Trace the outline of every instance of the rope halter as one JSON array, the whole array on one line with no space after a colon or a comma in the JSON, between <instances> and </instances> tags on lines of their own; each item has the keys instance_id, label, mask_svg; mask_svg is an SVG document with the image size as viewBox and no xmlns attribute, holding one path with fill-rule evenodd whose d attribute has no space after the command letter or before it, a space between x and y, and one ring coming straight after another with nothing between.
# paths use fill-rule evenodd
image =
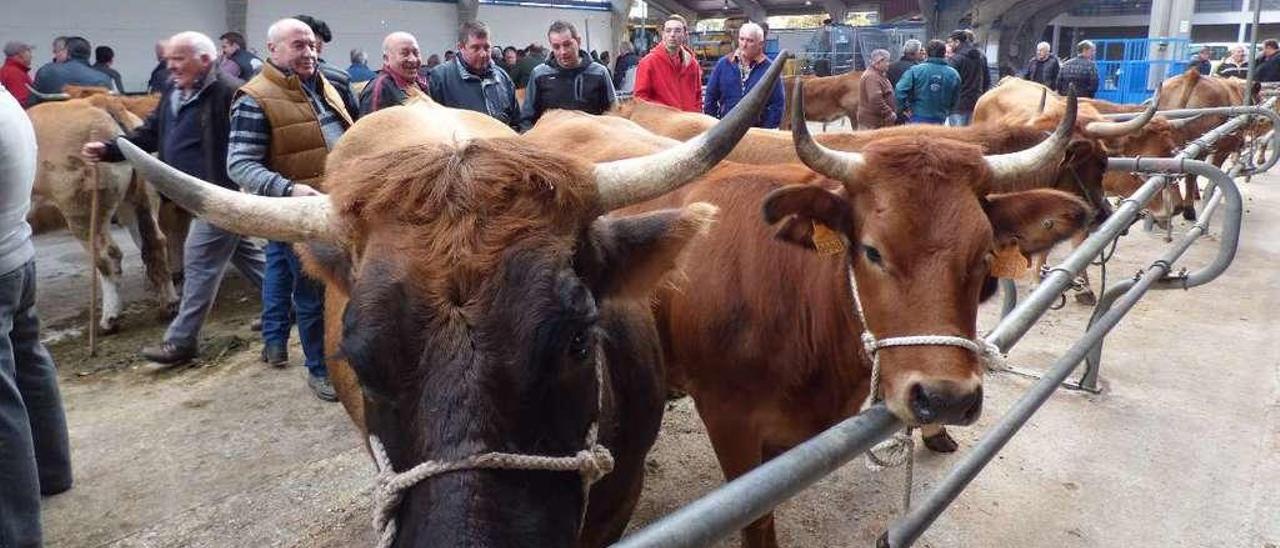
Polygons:
<instances>
[{"instance_id":1,"label":"rope halter","mask_svg":"<svg viewBox=\"0 0 1280 548\"><path fill-rule=\"evenodd\" d=\"M487 469L562 472L579 472L583 487L582 510L579 522L579 533L584 525L588 499L591 486L614 469L614 459L607 447L598 443L598 420L589 425L584 449L572 456L559 457L492 452L483 453L452 461L425 461L404 472L395 472L384 445L376 435L370 435L368 439L377 470L372 492L373 504L373 526L379 537L377 548L389 548L394 543L398 530L395 516L406 491L425 479L457 471ZM597 381L597 417L604 400L603 360L597 353L595 366Z\"/></svg>"}]
</instances>

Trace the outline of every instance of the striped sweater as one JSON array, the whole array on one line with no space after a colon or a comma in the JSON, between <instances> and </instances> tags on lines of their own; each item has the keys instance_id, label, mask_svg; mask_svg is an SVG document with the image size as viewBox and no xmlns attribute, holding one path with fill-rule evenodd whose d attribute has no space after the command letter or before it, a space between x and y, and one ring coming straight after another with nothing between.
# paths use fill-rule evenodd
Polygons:
<instances>
[{"instance_id":1,"label":"striped sweater","mask_svg":"<svg viewBox=\"0 0 1280 548\"><path fill-rule=\"evenodd\" d=\"M293 182L268 166L271 131L270 123L260 105L251 96L243 95L233 103L231 111L230 133L227 160L228 175L247 192L259 195L275 197L287 196ZM326 145L331 151L345 130L343 119L331 110L311 85L303 85L314 111L320 112L319 120Z\"/></svg>"}]
</instances>

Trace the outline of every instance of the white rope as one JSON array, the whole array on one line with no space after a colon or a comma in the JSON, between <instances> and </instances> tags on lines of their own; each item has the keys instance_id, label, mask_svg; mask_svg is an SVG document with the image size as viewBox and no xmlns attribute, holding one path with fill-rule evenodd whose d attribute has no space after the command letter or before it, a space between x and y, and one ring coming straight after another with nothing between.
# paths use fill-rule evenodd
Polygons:
<instances>
[{"instance_id":1,"label":"white rope","mask_svg":"<svg viewBox=\"0 0 1280 548\"><path fill-rule=\"evenodd\" d=\"M478 469L535 470L541 471L580 472L585 490L613 469L614 460L608 449L597 443L573 456L559 457L525 455L495 452L481 454L454 461L426 461L403 473L395 473L385 448L376 435L370 435L369 440L378 470L373 491L374 509L373 526L379 533L379 548L391 547L398 529L395 516L405 491L427 478L461 470ZM584 495L584 509L587 502Z\"/></svg>"},{"instance_id":2,"label":"white rope","mask_svg":"<svg viewBox=\"0 0 1280 548\"><path fill-rule=\"evenodd\" d=\"M565 472L577 471L581 475L583 490L583 504L579 524L579 534L584 526L590 489L593 484L613 470L614 460L609 449L598 443L598 418L589 425L584 449L573 456L556 457L493 452L475 455L454 461L426 461L401 474L395 472L384 445L376 435L370 434L368 439L377 470L372 493L373 503L373 526L379 537L377 548L389 548L394 543L398 530L395 516L406 491L427 478L461 470L496 469ZM597 417L604 404L605 383L603 358L597 350L595 365L597 385Z\"/></svg>"},{"instance_id":3,"label":"white rope","mask_svg":"<svg viewBox=\"0 0 1280 548\"><path fill-rule=\"evenodd\" d=\"M976 354L987 371L1007 370L1008 366L1004 356L998 346L980 337L973 339L949 335L914 335L876 339L867 323L851 263L848 268L849 285L855 312L863 327L861 338L866 355L872 359L872 370L868 394L862 405L864 410L879 400L879 393L881 372L879 351L887 348L909 346L950 346L966 349ZM913 474L914 439L912 435L913 428L906 428L868 450L865 454L866 467L873 471L905 465L905 483L903 497L903 512L910 508Z\"/></svg>"}]
</instances>

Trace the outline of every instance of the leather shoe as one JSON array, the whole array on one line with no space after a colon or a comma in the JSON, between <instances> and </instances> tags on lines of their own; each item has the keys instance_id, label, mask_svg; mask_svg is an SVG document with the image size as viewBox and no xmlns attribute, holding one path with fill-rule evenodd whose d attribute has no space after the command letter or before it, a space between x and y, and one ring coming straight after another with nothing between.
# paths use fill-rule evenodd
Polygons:
<instances>
[{"instance_id":1,"label":"leather shoe","mask_svg":"<svg viewBox=\"0 0 1280 548\"><path fill-rule=\"evenodd\" d=\"M335 390L327 377L316 376L308 374L308 386L317 397L323 401L332 402L338 401Z\"/></svg>"},{"instance_id":2,"label":"leather shoe","mask_svg":"<svg viewBox=\"0 0 1280 548\"><path fill-rule=\"evenodd\" d=\"M269 364L275 367L280 368L287 367L288 363L288 355L287 348L283 345L271 343L266 343L262 350L261 357L261 361Z\"/></svg>"},{"instance_id":3,"label":"leather shoe","mask_svg":"<svg viewBox=\"0 0 1280 548\"><path fill-rule=\"evenodd\" d=\"M191 361L197 356L197 352L194 347L188 348L180 347L172 343L165 342L157 346L145 347L140 351L141 356L152 362L164 365L177 365Z\"/></svg>"}]
</instances>

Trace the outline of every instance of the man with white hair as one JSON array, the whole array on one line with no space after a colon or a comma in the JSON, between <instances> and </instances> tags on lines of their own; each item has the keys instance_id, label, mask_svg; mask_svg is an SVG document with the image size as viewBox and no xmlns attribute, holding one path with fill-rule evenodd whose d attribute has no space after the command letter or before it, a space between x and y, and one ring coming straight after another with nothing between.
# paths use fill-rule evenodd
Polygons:
<instances>
[{"instance_id":1,"label":"man with white hair","mask_svg":"<svg viewBox=\"0 0 1280 548\"><path fill-rule=\"evenodd\" d=\"M317 37L308 24L290 17L275 22L268 30L268 61L255 77L239 89L232 109L227 168L230 178L251 194L274 197L320 195L314 185L323 179L326 156L353 121L342 96L319 67ZM263 292L263 361L278 367L286 367L291 305L295 315L308 373L307 385L318 398L327 401L338 401L324 364L323 290L314 280L302 274L300 261L288 242L271 242L267 244Z\"/></svg>"},{"instance_id":2,"label":"man with white hair","mask_svg":"<svg viewBox=\"0 0 1280 548\"><path fill-rule=\"evenodd\" d=\"M717 63L708 79L703 104L703 112L721 119L761 80L771 64L771 60L764 54L764 30L756 23L748 22L743 24L738 33L738 48L730 55L722 57ZM777 128L781 121L784 99L782 84L780 80L775 83L766 107L754 126L766 128Z\"/></svg>"},{"instance_id":3,"label":"man with white hair","mask_svg":"<svg viewBox=\"0 0 1280 548\"><path fill-rule=\"evenodd\" d=\"M897 107L894 95L895 89L886 76L890 55L887 50L878 49L871 52L867 61L867 69L860 80L859 105L857 111L858 130L871 130L894 125L897 120Z\"/></svg>"},{"instance_id":4,"label":"man with white hair","mask_svg":"<svg viewBox=\"0 0 1280 548\"><path fill-rule=\"evenodd\" d=\"M1020 76L1024 79L1042 84L1053 89L1056 83L1060 66L1057 57L1051 54L1051 45L1047 42L1040 42L1037 46L1036 54L1027 64Z\"/></svg>"},{"instance_id":5,"label":"man with white hair","mask_svg":"<svg viewBox=\"0 0 1280 548\"><path fill-rule=\"evenodd\" d=\"M233 190L241 190L228 174L226 162L230 129L230 109L235 91L243 82L217 69L218 50L211 38L198 32L181 32L167 40L165 57L171 82L163 91L158 106L139 128L123 137L143 150L158 153L161 160L188 174ZM197 357L199 332L215 299L228 263L232 264L255 286L261 287L265 262L261 248L253 241L197 218L193 219L184 246L183 268L184 281L178 315L171 322L160 345L141 349L142 356L165 368L188 362ZM85 143L82 152L87 159L116 162L125 160L115 141Z\"/></svg>"},{"instance_id":6,"label":"man with white hair","mask_svg":"<svg viewBox=\"0 0 1280 548\"><path fill-rule=\"evenodd\" d=\"M418 42L412 34L406 32L398 31L385 36L383 43L383 67L381 72L363 88L359 100L360 112L362 116L384 108L403 104L411 97L427 96L429 92L429 80L420 73L422 59Z\"/></svg>"},{"instance_id":7,"label":"man with white hair","mask_svg":"<svg viewBox=\"0 0 1280 548\"><path fill-rule=\"evenodd\" d=\"M910 39L904 42L902 49L902 55L900 59L889 65L886 75L891 84L895 86L904 73L912 67L923 61L925 57L922 43L918 40L914 39Z\"/></svg>"},{"instance_id":8,"label":"man with white hair","mask_svg":"<svg viewBox=\"0 0 1280 548\"><path fill-rule=\"evenodd\" d=\"M1214 71L1214 75L1224 78L1232 78L1247 79L1248 71L1249 70L1248 61L1245 55L1245 47L1242 45L1237 45L1231 48L1227 56L1218 66Z\"/></svg>"}]
</instances>

